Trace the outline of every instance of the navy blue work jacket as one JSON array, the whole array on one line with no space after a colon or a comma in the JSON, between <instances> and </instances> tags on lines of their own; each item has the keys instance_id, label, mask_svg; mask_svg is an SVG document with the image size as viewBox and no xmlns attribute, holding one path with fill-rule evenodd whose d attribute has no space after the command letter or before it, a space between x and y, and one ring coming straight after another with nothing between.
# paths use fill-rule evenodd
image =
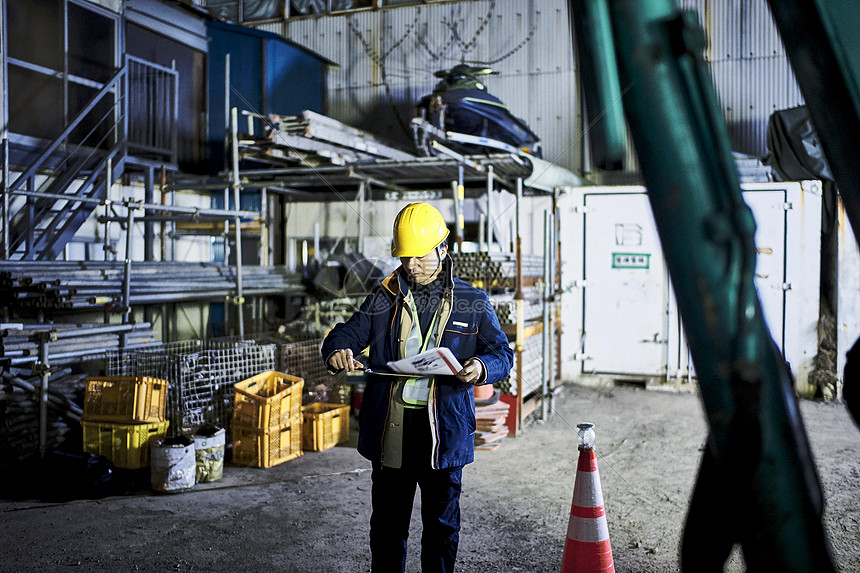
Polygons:
<instances>
[{"instance_id":1,"label":"navy blue work jacket","mask_svg":"<svg viewBox=\"0 0 860 573\"><path fill-rule=\"evenodd\" d=\"M477 357L485 365L486 377L481 383L492 384L509 376L512 367L513 353L487 295L461 280L453 278L451 260L446 258L446 286L442 295L440 320L435 339L436 345L449 348L462 365L468 358ZM403 358L406 338L412 325L412 310L405 297L406 282L399 275L404 272L401 266L374 288L357 311L347 322L337 324L324 340L321 351L324 361L336 350L350 348L356 357L367 348L370 362L364 365L372 370L385 371L387 362ZM432 467L438 469L462 466L473 461L476 424L473 385L461 382L455 376L437 376L427 409L433 436L433 452ZM394 407L393 390L397 377L368 374L359 419L360 423L358 449L360 454L372 461L383 461L385 434L394 424L388 423Z\"/></svg>"}]
</instances>

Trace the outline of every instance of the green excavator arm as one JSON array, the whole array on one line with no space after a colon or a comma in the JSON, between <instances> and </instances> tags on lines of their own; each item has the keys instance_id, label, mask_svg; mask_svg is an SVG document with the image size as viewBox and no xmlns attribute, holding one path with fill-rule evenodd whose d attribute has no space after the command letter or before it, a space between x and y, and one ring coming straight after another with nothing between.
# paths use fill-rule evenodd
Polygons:
<instances>
[{"instance_id":1,"label":"green excavator arm","mask_svg":"<svg viewBox=\"0 0 860 573\"><path fill-rule=\"evenodd\" d=\"M620 98L641 168L695 366L709 429L709 436L687 517L681 551L681 566L684 571L721 571L735 544L740 544L749 571L834 571L830 546L822 524L823 498L806 434L799 413L792 374L770 334L754 284L756 249L754 242L755 221L742 196L728 133L704 58L705 38L695 13L680 10L672 0L571 0L573 18L592 25L590 33L577 33L577 51L584 71L584 98L599 106L613 105ZM591 127L600 135L593 145L611 144L594 155L614 160L624 136L616 118L605 111ZM827 2L770 0L776 15L776 5L821 5ZM858 99L851 98L845 105L857 127ZM840 191L844 189L840 171L824 145ZM851 221L860 230L859 204ZM816 34L796 33L793 42ZM857 144L859 131L843 144ZM851 195L860 199L859 179ZM615 59L605 57L609 45ZM781 31L788 29L776 16ZM816 113L808 100L816 126ZM617 82L606 78L617 73Z\"/></svg>"}]
</instances>

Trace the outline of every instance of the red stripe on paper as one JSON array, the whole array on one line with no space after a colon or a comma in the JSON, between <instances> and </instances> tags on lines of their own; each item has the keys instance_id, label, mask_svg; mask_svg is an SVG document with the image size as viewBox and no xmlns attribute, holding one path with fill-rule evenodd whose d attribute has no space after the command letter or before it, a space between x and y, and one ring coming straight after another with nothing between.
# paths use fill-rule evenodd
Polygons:
<instances>
[{"instance_id":1,"label":"red stripe on paper","mask_svg":"<svg viewBox=\"0 0 860 573\"><path fill-rule=\"evenodd\" d=\"M455 370L453 365L447 358L443 353L439 352L438 354L445 362L448 366L449 370L451 370L452 374L455 375L459 372Z\"/></svg>"}]
</instances>

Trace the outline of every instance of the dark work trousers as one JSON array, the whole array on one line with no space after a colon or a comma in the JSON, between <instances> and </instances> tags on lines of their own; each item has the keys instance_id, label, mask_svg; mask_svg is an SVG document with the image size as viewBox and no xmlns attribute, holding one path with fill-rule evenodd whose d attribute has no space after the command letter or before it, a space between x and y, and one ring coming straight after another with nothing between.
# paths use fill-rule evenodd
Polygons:
<instances>
[{"instance_id":1,"label":"dark work trousers","mask_svg":"<svg viewBox=\"0 0 860 573\"><path fill-rule=\"evenodd\" d=\"M459 539L460 521L460 500L462 468L432 470L430 461L432 444L427 409L406 409L404 419L403 463L400 469L388 468L374 462L372 474L372 514L370 524L370 540L373 573L400 573L405 572L407 540L416 487L421 489L421 513L423 529L421 543L422 573L453 573Z\"/></svg>"}]
</instances>

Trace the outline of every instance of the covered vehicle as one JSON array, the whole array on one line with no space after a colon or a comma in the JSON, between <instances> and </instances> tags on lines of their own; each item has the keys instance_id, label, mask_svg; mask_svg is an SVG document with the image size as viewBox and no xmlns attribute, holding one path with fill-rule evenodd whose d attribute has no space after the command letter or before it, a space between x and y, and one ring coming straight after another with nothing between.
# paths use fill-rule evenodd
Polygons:
<instances>
[{"instance_id":1,"label":"covered vehicle","mask_svg":"<svg viewBox=\"0 0 860 573\"><path fill-rule=\"evenodd\" d=\"M522 120L514 116L500 99L488 93L480 78L494 73L490 68L460 64L449 70L436 71L435 76L441 78L431 94L424 96L417 105L413 125L416 147L427 154L431 152L431 140L440 141L447 147L461 153L472 154L499 150L540 157L540 140Z\"/></svg>"}]
</instances>

